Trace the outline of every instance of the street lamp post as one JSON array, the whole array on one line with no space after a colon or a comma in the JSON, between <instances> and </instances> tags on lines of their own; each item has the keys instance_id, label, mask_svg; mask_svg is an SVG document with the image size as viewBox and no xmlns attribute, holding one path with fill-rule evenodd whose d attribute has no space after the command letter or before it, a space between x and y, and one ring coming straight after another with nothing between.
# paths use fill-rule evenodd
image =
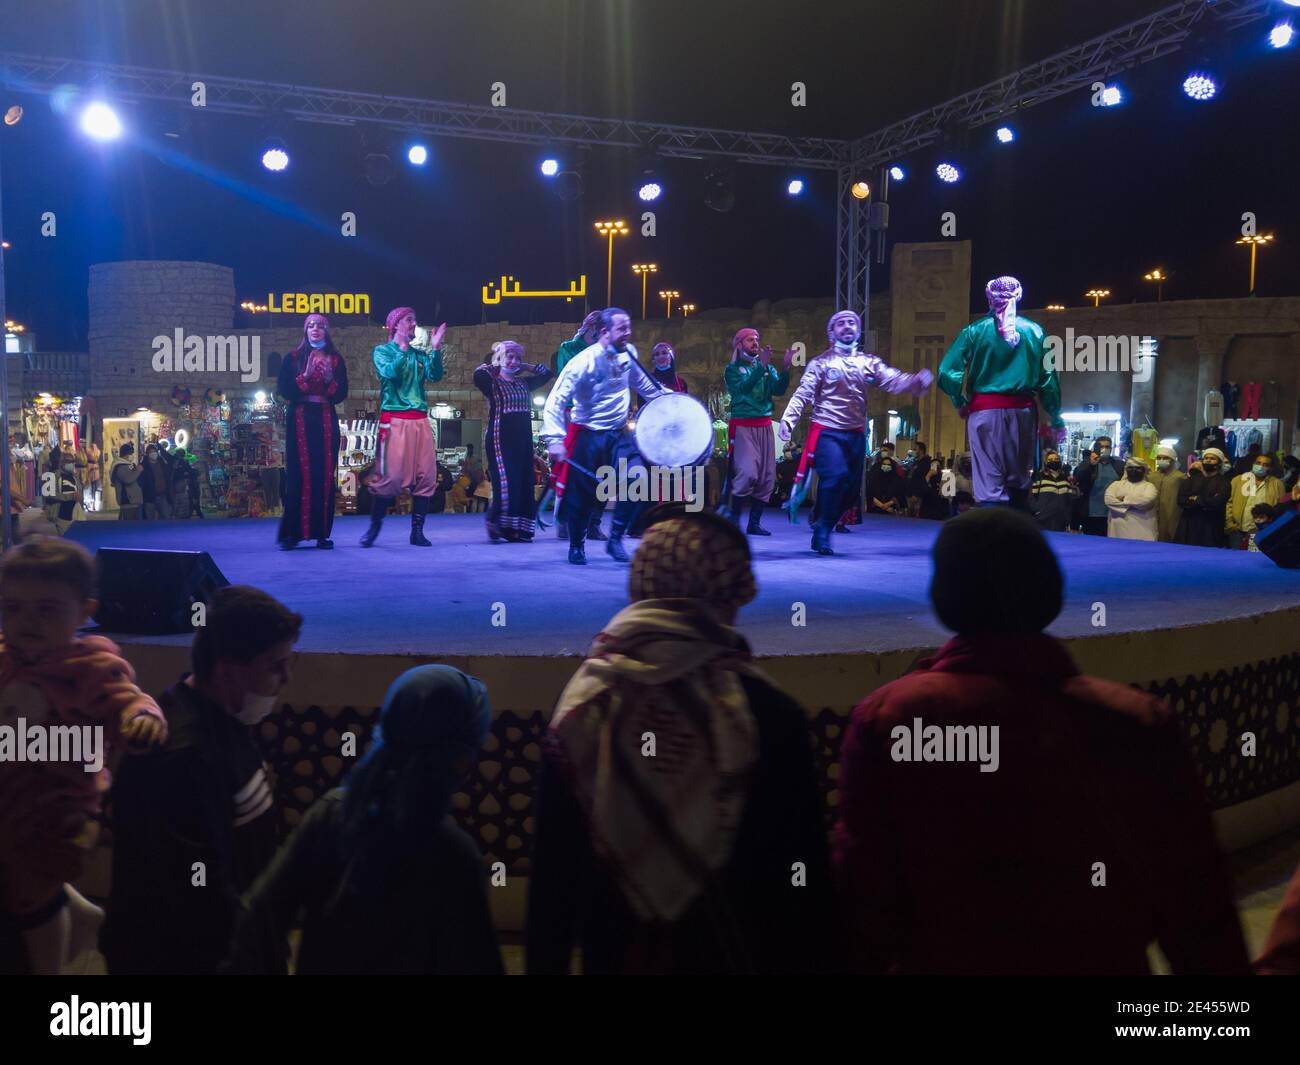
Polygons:
<instances>
[{"instance_id":1,"label":"street lamp post","mask_svg":"<svg viewBox=\"0 0 1300 1065\"><path fill-rule=\"evenodd\" d=\"M1090 298L1094 298L1094 307L1098 307L1101 298L1106 298L1110 296L1110 290L1094 288L1088 291L1085 295Z\"/></svg>"},{"instance_id":2,"label":"street lamp post","mask_svg":"<svg viewBox=\"0 0 1300 1065\"><path fill-rule=\"evenodd\" d=\"M1265 235L1255 235L1243 237L1235 242L1239 244L1249 244L1251 253L1250 262L1249 295L1254 295L1256 274L1256 255L1258 247L1269 242L1274 239L1272 234Z\"/></svg>"},{"instance_id":3,"label":"street lamp post","mask_svg":"<svg viewBox=\"0 0 1300 1065\"><path fill-rule=\"evenodd\" d=\"M1143 280L1157 283L1157 302L1162 302L1162 293L1163 283L1169 276L1158 268L1148 273L1143 275Z\"/></svg>"},{"instance_id":4,"label":"street lamp post","mask_svg":"<svg viewBox=\"0 0 1300 1065\"><path fill-rule=\"evenodd\" d=\"M642 319L645 320L646 316L647 290L647 280L650 273L657 272L657 264L649 263L651 264L633 264L632 269L634 273L640 275L642 282Z\"/></svg>"},{"instance_id":5,"label":"street lamp post","mask_svg":"<svg viewBox=\"0 0 1300 1065\"><path fill-rule=\"evenodd\" d=\"M659 293L660 298L667 301L666 317L670 319L671 315L671 305L672 299L679 298L680 294L677 290L661 290Z\"/></svg>"},{"instance_id":6,"label":"street lamp post","mask_svg":"<svg viewBox=\"0 0 1300 1065\"><path fill-rule=\"evenodd\" d=\"M694 311L696 309L696 305L692 303L683 303L680 308L684 317L688 317L690 312Z\"/></svg>"},{"instance_id":7,"label":"street lamp post","mask_svg":"<svg viewBox=\"0 0 1300 1065\"><path fill-rule=\"evenodd\" d=\"M606 307L612 305L612 267L613 245L615 235L627 235L629 231L622 219L617 221L599 221L594 224L600 236L608 238L607 290Z\"/></svg>"}]
</instances>

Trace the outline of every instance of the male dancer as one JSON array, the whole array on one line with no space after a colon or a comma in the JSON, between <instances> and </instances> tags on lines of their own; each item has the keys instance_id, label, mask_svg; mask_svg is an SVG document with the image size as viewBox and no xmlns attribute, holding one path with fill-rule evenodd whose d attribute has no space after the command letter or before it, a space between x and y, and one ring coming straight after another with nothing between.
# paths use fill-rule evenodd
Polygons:
<instances>
[{"instance_id":1,"label":"male dancer","mask_svg":"<svg viewBox=\"0 0 1300 1065\"><path fill-rule=\"evenodd\" d=\"M773 397L784 395L790 383L789 365L794 349L788 349L783 355L781 372L771 365L771 346L760 347L760 333L752 328L743 328L734 335L732 359L724 372L724 380L730 396L730 414L728 424L728 498L724 502L723 514L738 525L746 498L751 502L746 532L750 535L768 536L769 532L761 527L760 518L765 504L770 500L776 481L775 443L772 435Z\"/></svg>"},{"instance_id":2,"label":"male dancer","mask_svg":"<svg viewBox=\"0 0 1300 1065\"><path fill-rule=\"evenodd\" d=\"M632 435L626 428L633 388L646 399L671 394L635 363L636 349L630 344L631 322L625 310L611 306L600 313L598 340L568 361L545 402L542 437L554 462L565 463L557 480L557 491L563 491L568 520L570 564L586 565L584 545L590 513L596 504L596 479L600 466L618 467L620 459L625 460L627 469L643 464ZM620 499L616 505L606 550L616 561L627 562L628 556L622 545L622 537L637 510L635 501Z\"/></svg>"},{"instance_id":3,"label":"male dancer","mask_svg":"<svg viewBox=\"0 0 1300 1065\"><path fill-rule=\"evenodd\" d=\"M375 542L387 510L403 489L410 488L413 504L410 543L416 546L433 546L422 532L430 501L437 487L436 445L428 417L428 407L424 392L426 383L438 382L444 375L440 346L446 330L445 322L430 335L431 354L425 354L410 344L417 325L414 309L400 306L389 312L386 321L390 341L373 349L373 362L380 381L382 397L378 448L374 470L367 482L372 498L369 528L360 541L367 549Z\"/></svg>"},{"instance_id":4,"label":"male dancer","mask_svg":"<svg viewBox=\"0 0 1300 1065\"><path fill-rule=\"evenodd\" d=\"M807 462L812 455L819 480L811 548L821 555L833 555L830 544L833 527L842 513L846 489L861 482L864 459L868 387L874 384L892 393L924 394L934 377L926 368L913 375L890 367L876 355L859 352L857 344L861 334L861 318L854 312L842 309L831 316L826 330L833 346L809 362L782 418L779 433L782 439L788 441L806 405L812 404L811 428L796 478L796 487L789 504L792 521L805 493Z\"/></svg>"},{"instance_id":5,"label":"male dancer","mask_svg":"<svg viewBox=\"0 0 1300 1065\"><path fill-rule=\"evenodd\" d=\"M596 342L600 327L600 310L595 310L587 314L573 338L560 344L555 357L555 370L557 378L571 359ZM596 541L603 541L607 539L601 530L601 520L604 508L597 507L592 510L587 529L587 538ZM563 501L561 497L556 503L556 533L559 538L568 538L567 518L563 512Z\"/></svg>"},{"instance_id":6,"label":"male dancer","mask_svg":"<svg viewBox=\"0 0 1300 1065\"><path fill-rule=\"evenodd\" d=\"M972 463L973 493L979 506L1007 505L1026 510L1035 459L1037 425L1036 400L1042 403L1057 441L1064 439L1065 427L1060 415L1061 397L1056 371L1046 367L1044 330L1038 324L1015 313L1023 288L1015 277L1004 276L988 281L985 291L990 313L962 329L939 366L939 385L966 420Z\"/></svg>"}]
</instances>

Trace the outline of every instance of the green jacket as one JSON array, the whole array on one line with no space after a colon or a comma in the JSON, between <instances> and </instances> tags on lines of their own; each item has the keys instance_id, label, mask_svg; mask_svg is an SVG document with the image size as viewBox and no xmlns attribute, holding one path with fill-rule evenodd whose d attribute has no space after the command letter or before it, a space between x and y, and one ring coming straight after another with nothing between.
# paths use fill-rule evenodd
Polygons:
<instances>
[{"instance_id":1,"label":"green jacket","mask_svg":"<svg viewBox=\"0 0 1300 1065\"><path fill-rule=\"evenodd\" d=\"M1040 325L1021 316L1016 319L1020 342L1013 348L999 334L994 316L991 312L966 327L960 332L940 364L937 383L959 409L966 406L977 393L1009 394L1032 393L1038 397L1054 428L1062 428L1060 387L1056 371L1047 367L1045 333Z\"/></svg>"},{"instance_id":2,"label":"green jacket","mask_svg":"<svg viewBox=\"0 0 1300 1065\"><path fill-rule=\"evenodd\" d=\"M424 394L425 384L440 381L445 373L439 348L428 355L413 347L404 352L394 340L374 348L373 361L380 383L382 396L381 411L427 411L428 407Z\"/></svg>"},{"instance_id":3,"label":"green jacket","mask_svg":"<svg viewBox=\"0 0 1300 1065\"><path fill-rule=\"evenodd\" d=\"M557 377L571 359L591 345L583 337L579 336L568 341L561 343L557 351L555 369Z\"/></svg>"},{"instance_id":4,"label":"green jacket","mask_svg":"<svg viewBox=\"0 0 1300 1065\"><path fill-rule=\"evenodd\" d=\"M784 395L790 385L790 374L788 370L779 371L772 364L765 368L757 358L750 364L738 358L728 364L724 372L724 380L730 396L730 418L773 417L773 397Z\"/></svg>"}]
</instances>

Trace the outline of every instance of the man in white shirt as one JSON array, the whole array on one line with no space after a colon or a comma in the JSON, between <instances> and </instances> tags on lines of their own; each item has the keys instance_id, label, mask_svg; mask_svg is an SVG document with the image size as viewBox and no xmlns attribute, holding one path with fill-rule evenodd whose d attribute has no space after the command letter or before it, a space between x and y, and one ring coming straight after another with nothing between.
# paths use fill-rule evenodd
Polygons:
<instances>
[{"instance_id":1,"label":"man in white shirt","mask_svg":"<svg viewBox=\"0 0 1300 1065\"><path fill-rule=\"evenodd\" d=\"M1158 487L1147 478L1148 468L1144 460L1131 456L1125 463L1124 477L1113 482L1105 489L1104 500L1108 513L1108 537L1124 538L1154 542L1158 540Z\"/></svg>"},{"instance_id":2,"label":"man in white shirt","mask_svg":"<svg viewBox=\"0 0 1300 1065\"><path fill-rule=\"evenodd\" d=\"M567 497L566 508L570 540L569 563L585 566L585 541L589 518L597 504L596 490L600 467L607 466L617 469L621 458L629 469L643 464L627 424L633 388L647 400L670 394L636 363L636 350L631 344L630 316L622 308L612 307L603 310L596 342L572 358L563 369L548 396L544 409L542 437L554 462L565 464L557 477L557 492ZM605 551L618 562L628 561L621 538L634 517L637 504L630 500L617 500Z\"/></svg>"}]
</instances>

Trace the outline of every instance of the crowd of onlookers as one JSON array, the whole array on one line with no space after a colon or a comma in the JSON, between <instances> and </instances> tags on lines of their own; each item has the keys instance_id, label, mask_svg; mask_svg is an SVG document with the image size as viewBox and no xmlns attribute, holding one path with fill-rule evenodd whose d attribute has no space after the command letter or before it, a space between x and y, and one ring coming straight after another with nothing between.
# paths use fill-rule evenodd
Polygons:
<instances>
[{"instance_id":1,"label":"crowd of onlookers","mask_svg":"<svg viewBox=\"0 0 1300 1065\"><path fill-rule=\"evenodd\" d=\"M672 505L653 510L629 571L628 602L604 627L553 708L535 776L525 944L528 973L587 972L1143 973L1154 941L1175 973L1247 973L1251 967L1196 764L1167 703L1135 688L1081 674L1064 645L1044 632L1062 608L1062 571L1036 523L1010 508L980 508L946 521L934 543L930 601L952 638L904 676L871 692L853 713L842 740L831 838L806 711L755 664L737 616L757 593L747 536L720 516ZM191 673L155 696L142 691L114 643L79 631L95 610L95 562L78 544L45 537L15 547L0 563L0 708L5 724L102 726L115 774L74 763L0 762L0 951L7 969L52 974L98 942L109 973L500 973L503 968L488 895L504 883L451 814L491 729L490 693L478 679L438 663L414 667L392 680L369 746L283 840L281 812L255 727L284 703L304 619L264 592L240 585L217 591L193 640ZM1296 878L1256 972L1300 972L1300 875ZM82 877L105 810L112 835L112 886L105 913L70 886ZM906 496L872 494L868 505L901 507Z\"/></svg>"}]
</instances>

